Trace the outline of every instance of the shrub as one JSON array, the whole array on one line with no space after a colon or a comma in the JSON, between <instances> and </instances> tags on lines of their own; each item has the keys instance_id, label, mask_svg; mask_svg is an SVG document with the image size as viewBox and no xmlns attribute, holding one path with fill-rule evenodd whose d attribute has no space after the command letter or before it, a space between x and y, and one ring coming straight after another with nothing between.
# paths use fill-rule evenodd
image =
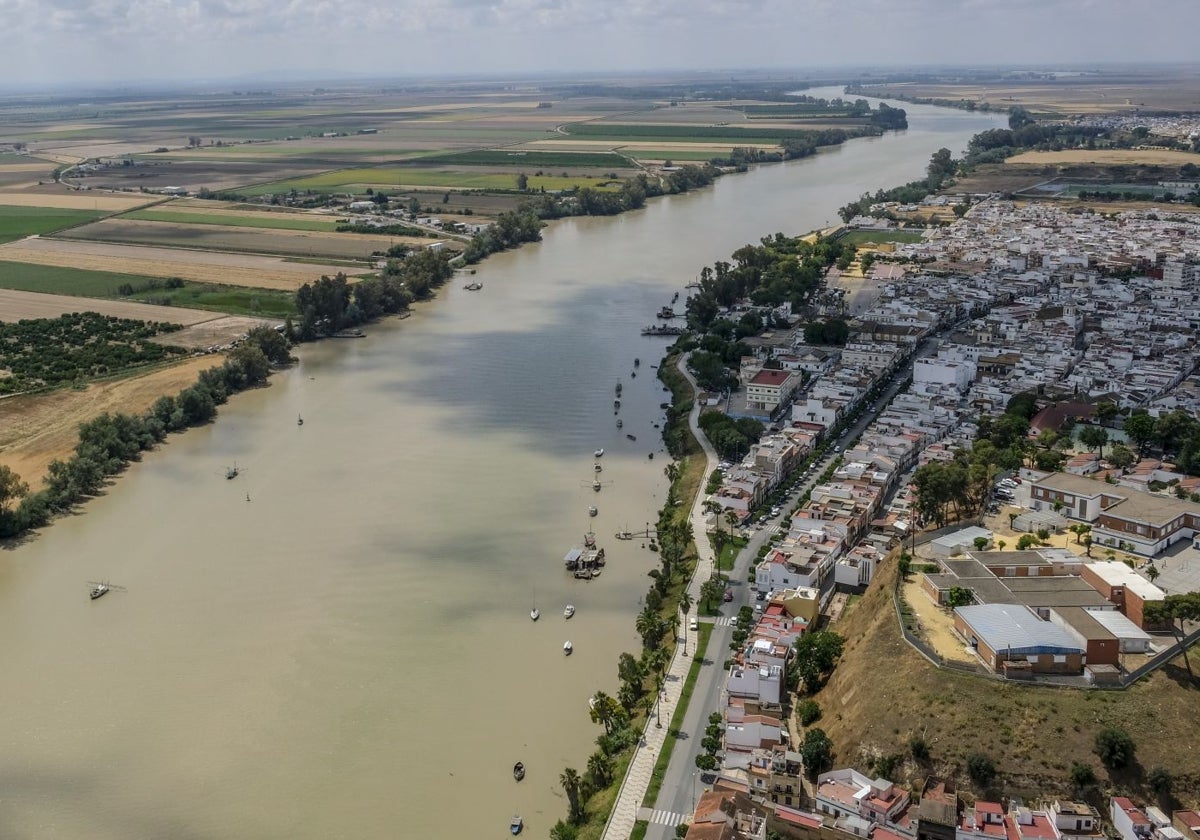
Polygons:
<instances>
[{"instance_id":1,"label":"shrub","mask_svg":"<svg viewBox=\"0 0 1200 840\"><path fill-rule=\"evenodd\" d=\"M921 735L914 735L909 740L909 746L910 752L914 760L921 762L927 761L930 755L929 746L925 738Z\"/></svg>"},{"instance_id":2,"label":"shrub","mask_svg":"<svg viewBox=\"0 0 1200 840\"><path fill-rule=\"evenodd\" d=\"M1095 774L1091 766L1077 762L1072 764L1069 774L1072 784L1078 789L1082 789L1088 787L1096 782Z\"/></svg>"},{"instance_id":3,"label":"shrub","mask_svg":"<svg viewBox=\"0 0 1200 840\"><path fill-rule=\"evenodd\" d=\"M982 788L986 788L995 778L996 770L994 763L990 757L985 754L976 752L967 757L967 771L970 778L975 784Z\"/></svg>"},{"instance_id":4,"label":"shrub","mask_svg":"<svg viewBox=\"0 0 1200 840\"><path fill-rule=\"evenodd\" d=\"M1132 739L1126 731L1118 727L1109 727L1100 731L1096 736L1094 749L1103 764L1110 770L1116 770L1126 767L1133 759L1135 751L1135 745Z\"/></svg>"},{"instance_id":5,"label":"shrub","mask_svg":"<svg viewBox=\"0 0 1200 840\"><path fill-rule=\"evenodd\" d=\"M819 705L815 700L809 699L805 699L798 704L797 709L797 715L802 725L808 726L818 720L821 716L821 711Z\"/></svg>"},{"instance_id":6,"label":"shrub","mask_svg":"<svg viewBox=\"0 0 1200 840\"><path fill-rule=\"evenodd\" d=\"M1150 789L1156 794L1161 797L1166 797L1171 794L1173 786L1173 778L1169 772L1164 768L1160 766L1156 766L1147 774L1147 783Z\"/></svg>"}]
</instances>

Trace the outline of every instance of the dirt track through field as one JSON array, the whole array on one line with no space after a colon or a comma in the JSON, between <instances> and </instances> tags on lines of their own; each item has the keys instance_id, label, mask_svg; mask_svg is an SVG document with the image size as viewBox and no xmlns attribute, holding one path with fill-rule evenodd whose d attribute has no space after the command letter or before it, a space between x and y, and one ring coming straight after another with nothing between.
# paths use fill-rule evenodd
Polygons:
<instances>
[{"instance_id":1,"label":"dirt track through field","mask_svg":"<svg viewBox=\"0 0 1200 840\"><path fill-rule=\"evenodd\" d=\"M0 247L0 260L156 277L179 277L186 280L254 288L293 290L324 275L333 275L341 271L355 271L344 267L292 262L277 257L63 240L28 238Z\"/></svg>"},{"instance_id":2,"label":"dirt track through field","mask_svg":"<svg viewBox=\"0 0 1200 840\"><path fill-rule=\"evenodd\" d=\"M167 307L127 301L107 300L4 289L0 289L0 322L15 322L23 319L54 318L64 314L89 311L115 317L180 324L186 326L200 323L222 317L220 313L177 307Z\"/></svg>"}]
</instances>

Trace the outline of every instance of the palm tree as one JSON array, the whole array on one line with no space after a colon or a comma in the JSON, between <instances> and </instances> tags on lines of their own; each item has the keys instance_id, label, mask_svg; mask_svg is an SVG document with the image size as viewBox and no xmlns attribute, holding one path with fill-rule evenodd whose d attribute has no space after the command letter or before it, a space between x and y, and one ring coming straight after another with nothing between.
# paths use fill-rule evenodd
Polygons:
<instances>
[{"instance_id":1,"label":"palm tree","mask_svg":"<svg viewBox=\"0 0 1200 840\"><path fill-rule=\"evenodd\" d=\"M635 623L635 628L641 637L645 648L655 649L661 639L662 627L661 618L647 606L638 616Z\"/></svg>"},{"instance_id":2,"label":"palm tree","mask_svg":"<svg viewBox=\"0 0 1200 840\"><path fill-rule=\"evenodd\" d=\"M1144 573L1147 579L1152 583L1160 576L1160 572L1153 563L1148 563L1144 569Z\"/></svg>"},{"instance_id":3,"label":"palm tree","mask_svg":"<svg viewBox=\"0 0 1200 840\"><path fill-rule=\"evenodd\" d=\"M593 697L590 706L590 717L593 723L602 724L605 729L605 734L611 734L613 721L613 699L602 691L597 691Z\"/></svg>"},{"instance_id":4,"label":"palm tree","mask_svg":"<svg viewBox=\"0 0 1200 840\"><path fill-rule=\"evenodd\" d=\"M581 800L581 780L576 770L567 767L560 776L560 783L568 797L569 805L569 818L572 823L580 823L584 815Z\"/></svg>"},{"instance_id":5,"label":"palm tree","mask_svg":"<svg viewBox=\"0 0 1200 840\"><path fill-rule=\"evenodd\" d=\"M603 752L597 751L591 755L588 761L587 772L594 787L602 788L608 785L612 778L612 762Z\"/></svg>"}]
</instances>

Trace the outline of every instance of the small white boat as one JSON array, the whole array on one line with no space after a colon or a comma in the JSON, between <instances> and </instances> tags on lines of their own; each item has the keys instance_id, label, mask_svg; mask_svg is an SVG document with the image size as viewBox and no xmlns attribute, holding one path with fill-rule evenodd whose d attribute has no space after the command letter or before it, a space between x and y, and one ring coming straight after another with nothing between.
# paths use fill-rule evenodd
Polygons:
<instances>
[{"instance_id":1,"label":"small white boat","mask_svg":"<svg viewBox=\"0 0 1200 840\"><path fill-rule=\"evenodd\" d=\"M564 610L564 619L570 619L575 613L575 605L568 604Z\"/></svg>"},{"instance_id":2,"label":"small white boat","mask_svg":"<svg viewBox=\"0 0 1200 840\"><path fill-rule=\"evenodd\" d=\"M598 508L595 506L589 506L589 516L594 517L598 515Z\"/></svg>"},{"instance_id":3,"label":"small white boat","mask_svg":"<svg viewBox=\"0 0 1200 840\"><path fill-rule=\"evenodd\" d=\"M563 648L564 654L568 656L572 654L573 650L573 645L569 640L564 643Z\"/></svg>"},{"instance_id":4,"label":"small white boat","mask_svg":"<svg viewBox=\"0 0 1200 840\"><path fill-rule=\"evenodd\" d=\"M592 484L592 488L595 492L599 492L602 488L602 484L599 479L595 479Z\"/></svg>"},{"instance_id":5,"label":"small white boat","mask_svg":"<svg viewBox=\"0 0 1200 840\"><path fill-rule=\"evenodd\" d=\"M530 616L531 620L536 622L540 617L540 610L535 607L530 612Z\"/></svg>"},{"instance_id":6,"label":"small white boat","mask_svg":"<svg viewBox=\"0 0 1200 840\"><path fill-rule=\"evenodd\" d=\"M523 829L523 819L518 815L514 815L510 824L510 831L512 835L519 835Z\"/></svg>"},{"instance_id":7,"label":"small white boat","mask_svg":"<svg viewBox=\"0 0 1200 840\"><path fill-rule=\"evenodd\" d=\"M604 448L600 448L594 451L594 457L599 458L603 456L604 452Z\"/></svg>"},{"instance_id":8,"label":"small white boat","mask_svg":"<svg viewBox=\"0 0 1200 840\"><path fill-rule=\"evenodd\" d=\"M602 471L602 465L598 462L594 464L594 472L598 473Z\"/></svg>"}]
</instances>

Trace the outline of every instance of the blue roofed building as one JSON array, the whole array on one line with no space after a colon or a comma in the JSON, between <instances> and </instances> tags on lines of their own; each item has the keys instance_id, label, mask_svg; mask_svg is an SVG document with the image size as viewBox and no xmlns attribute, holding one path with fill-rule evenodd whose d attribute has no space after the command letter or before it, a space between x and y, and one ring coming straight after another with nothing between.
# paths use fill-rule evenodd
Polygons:
<instances>
[{"instance_id":1,"label":"blue roofed building","mask_svg":"<svg viewBox=\"0 0 1200 840\"><path fill-rule=\"evenodd\" d=\"M989 668L1013 679L1036 674L1081 674L1085 659L1085 650L1071 634L1057 624L1042 619L1026 606L1014 604L993 603L960 607L955 610L954 627Z\"/></svg>"}]
</instances>

